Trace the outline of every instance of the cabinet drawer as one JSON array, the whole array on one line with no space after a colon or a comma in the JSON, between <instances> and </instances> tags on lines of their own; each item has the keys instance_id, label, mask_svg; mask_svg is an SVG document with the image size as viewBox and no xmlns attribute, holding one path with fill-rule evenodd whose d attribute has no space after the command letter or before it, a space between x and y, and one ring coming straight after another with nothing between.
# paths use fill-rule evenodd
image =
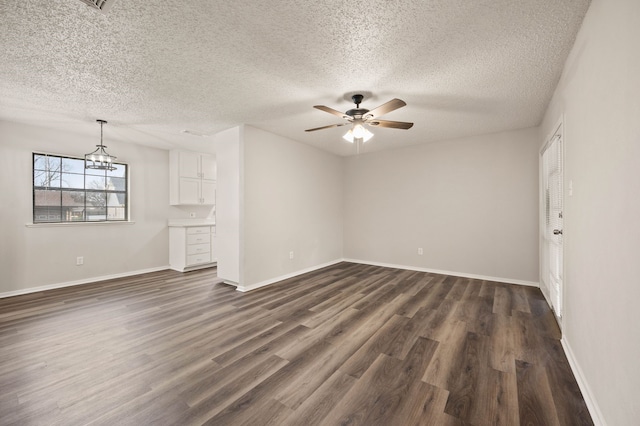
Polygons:
<instances>
[{"instance_id":1,"label":"cabinet drawer","mask_svg":"<svg viewBox=\"0 0 640 426\"><path fill-rule=\"evenodd\" d=\"M205 254L198 254L190 255L186 257L186 265L189 266L206 263L209 263L211 260L210 252Z\"/></svg>"},{"instance_id":2,"label":"cabinet drawer","mask_svg":"<svg viewBox=\"0 0 640 426\"><path fill-rule=\"evenodd\" d=\"M188 245L186 254L188 255L203 254L210 253L210 244L204 243L206 244L198 244Z\"/></svg>"},{"instance_id":3,"label":"cabinet drawer","mask_svg":"<svg viewBox=\"0 0 640 426\"><path fill-rule=\"evenodd\" d=\"M204 226L200 227L188 227L187 229L187 233L188 235L201 234L206 234L210 233L210 227L208 226Z\"/></svg>"},{"instance_id":4,"label":"cabinet drawer","mask_svg":"<svg viewBox=\"0 0 640 426\"><path fill-rule=\"evenodd\" d=\"M201 234L187 235L187 245L198 244L203 244L210 243L211 237L211 236L208 230L206 234Z\"/></svg>"}]
</instances>

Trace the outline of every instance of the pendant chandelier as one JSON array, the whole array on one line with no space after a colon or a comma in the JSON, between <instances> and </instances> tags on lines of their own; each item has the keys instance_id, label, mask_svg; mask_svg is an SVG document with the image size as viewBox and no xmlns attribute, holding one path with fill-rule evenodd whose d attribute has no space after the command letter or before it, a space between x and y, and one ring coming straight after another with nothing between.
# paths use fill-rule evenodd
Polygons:
<instances>
[{"instance_id":1,"label":"pendant chandelier","mask_svg":"<svg viewBox=\"0 0 640 426\"><path fill-rule=\"evenodd\" d=\"M111 171L117 169L113 164L117 157L108 154L105 149L107 147L103 145L103 124L107 124L107 121L99 119L95 121L100 123L101 132L100 137L100 144L95 146L98 148L94 151L84 156L85 160L85 168L88 169L107 170Z\"/></svg>"}]
</instances>

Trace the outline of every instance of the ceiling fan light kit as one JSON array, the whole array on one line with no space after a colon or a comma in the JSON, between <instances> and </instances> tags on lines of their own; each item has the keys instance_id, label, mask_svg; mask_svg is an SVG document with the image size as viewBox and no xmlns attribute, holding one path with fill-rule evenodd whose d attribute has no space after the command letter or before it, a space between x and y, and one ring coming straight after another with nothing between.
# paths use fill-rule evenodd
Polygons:
<instances>
[{"instance_id":1,"label":"ceiling fan light kit","mask_svg":"<svg viewBox=\"0 0 640 426\"><path fill-rule=\"evenodd\" d=\"M344 113L322 105L317 105L313 107L340 117L348 121L346 123L334 124L305 130L308 132L352 124L352 127L343 137L347 142L360 144L367 141L374 136L364 125L371 126L392 128L399 129L408 129L412 127L414 123L384 120L379 120L378 117L402 107L407 104L403 101L396 98L372 110L359 107L364 97L360 94L356 94L352 96L352 101L356 104L356 108L348 110Z\"/></svg>"},{"instance_id":2,"label":"ceiling fan light kit","mask_svg":"<svg viewBox=\"0 0 640 426\"><path fill-rule=\"evenodd\" d=\"M366 142L374 136L373 134L360 123L355 123L352 128L344 135L343 134L343 139L351 143L361 143Z\"/></svg>"}]
</instances>

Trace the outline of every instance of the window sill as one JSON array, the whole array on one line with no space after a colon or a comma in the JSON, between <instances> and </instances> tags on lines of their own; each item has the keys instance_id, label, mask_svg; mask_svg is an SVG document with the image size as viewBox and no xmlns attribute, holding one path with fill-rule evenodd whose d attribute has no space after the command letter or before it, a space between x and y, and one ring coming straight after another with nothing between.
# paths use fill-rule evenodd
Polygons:
<instances>
[{"instance_id":1,"label":"window sill","mask_svg":"<svg viewBox=\"0 0 640 426\"><path fill-rule=\"evenodd\" d=\"M71 227L87 225L88 226L99 226L122 225L132 225L136 223L135 221L102 221L100 222L67 222L45 223L26 223L25 226L30 228L53 227Z\"/></svg>"}]
</instances>

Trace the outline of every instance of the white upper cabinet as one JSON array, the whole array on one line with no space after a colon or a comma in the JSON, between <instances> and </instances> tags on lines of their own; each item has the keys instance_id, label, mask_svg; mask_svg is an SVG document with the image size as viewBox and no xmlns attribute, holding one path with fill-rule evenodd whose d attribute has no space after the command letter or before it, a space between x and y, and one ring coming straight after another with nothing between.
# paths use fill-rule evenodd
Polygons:
<instances>
[{"instance_id":1,"label":"white upper cabinet","mask_svg":"<svg viewBox=\"0 0 640 426\"><path fill-rule=\"evenodd\" d=\"M201 178L201 163L200 159L202 154L194 152L184 151L172 151L172 154L177 155L178 159L178 173L180 177L193 178Z\"/></svg>"},{"instance_id":2,"label":"white upper cabinet","mask_svg":"<svg viewBox=\"0 0 640 426\"><path fill-rule=\"evenodd\" d=\"M216 160L214 155L187 151L172 150L170 153L170 205L215 205L216 178Z\"/></svg>"},{"instance_id":3,"label":"white upper cabinet","mask_svg":"<svg viewBox=\"0 0 640 426\"><path fill-rule=\"evenodd\" d=\"M216 181L216 175L217 171L216 158L214 155L200 154L199 159L200 157L200 163L201 179L209 181Z\"/></svg>"}]
</instances>

